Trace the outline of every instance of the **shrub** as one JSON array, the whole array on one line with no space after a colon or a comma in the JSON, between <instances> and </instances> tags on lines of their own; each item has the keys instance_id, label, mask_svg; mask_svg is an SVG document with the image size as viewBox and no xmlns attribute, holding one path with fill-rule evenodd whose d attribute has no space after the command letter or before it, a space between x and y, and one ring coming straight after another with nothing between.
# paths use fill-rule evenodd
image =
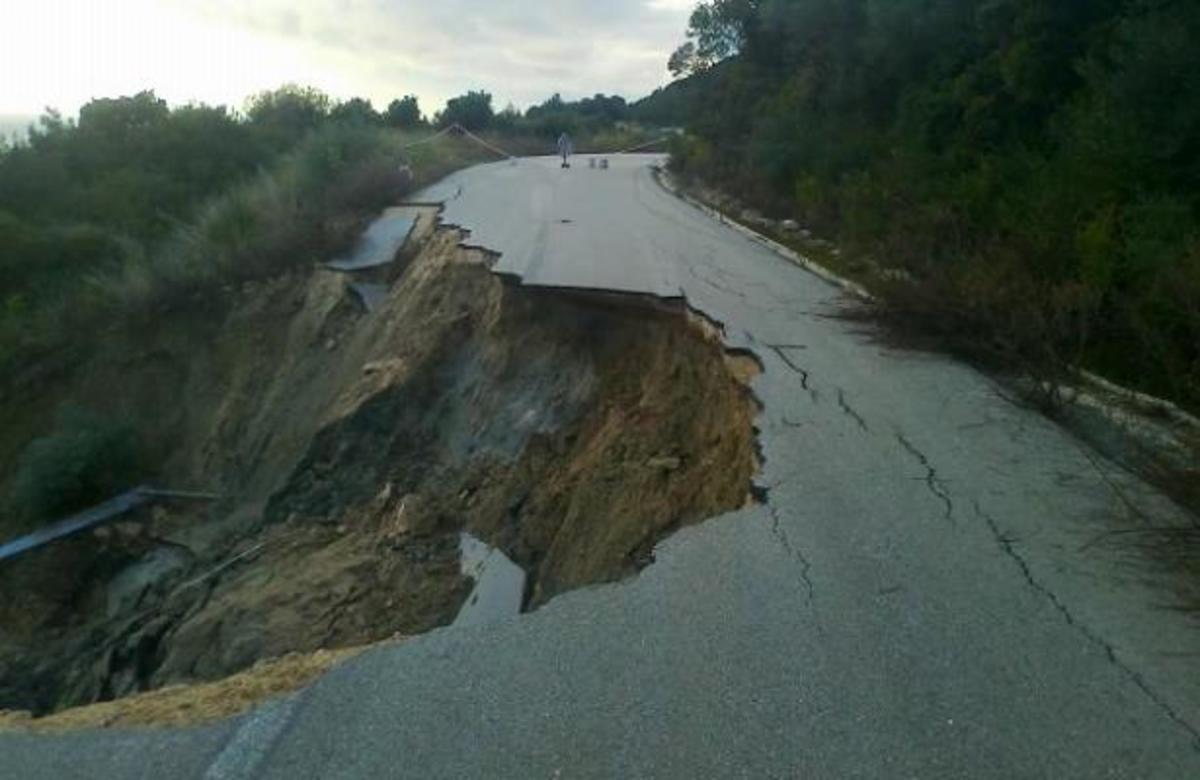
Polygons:
<instances>
[{"instance_id":1,"label":"shrub","mask_svg":"<svg viewBox=\"0 0 1200 780\"><path fill-rule=\"evenodd\" d=\"M131 428L78 406L70 405L60 410L53 433L30 443L21 456L14 476L10 502L16 515L28 521L46 520L104 500L132 486L140 471L141 461L138 440Z\"/></svg>"}]
</instances>

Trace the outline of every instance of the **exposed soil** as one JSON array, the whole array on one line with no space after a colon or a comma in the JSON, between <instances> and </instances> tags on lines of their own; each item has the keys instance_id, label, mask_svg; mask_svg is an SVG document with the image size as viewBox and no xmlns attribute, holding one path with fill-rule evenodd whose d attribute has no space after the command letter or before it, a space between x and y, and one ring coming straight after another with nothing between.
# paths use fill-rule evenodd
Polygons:
<instances>
[{"instance_id":1,"label":"exposed soil","mask_svg":"<svg viewBox=\"0 0 1200 780\"><path fill-rule=\"evenodd\" d=\"M158 483L217 491L226 498L210 507L159 509L0 567L0 708L42 714L122 698L77 721L62 715L47 724L176 724L230 714L229 708L205 705L235 689L234 706L304 683L329 663L323 652L419 634L452 621L473 585L460 572L458 539L465 530L501 549L528 572L530 608L578 586L622 578L651 562L654 544L677 527L744 506L756 466L753 419L758 410L746 385L758 369L750 358L726 355L714 330L682 310L639 299L592 297L514 287L490 274L487 254L461 247L458 231L438 230L388 273L389 298L369 315L349 292L347 277L320 269L299 272L231 293L232 303L220 310L167 317L155 332L115 338L112 352L57 371L19 429L26 438L37 434L60 402L82 399L99 411L141 421L143 438L162 457ZM225 690L193 685L243 672L257 669ZM291 673L263 673L262 661L291 655ZM30 723L10 714L0 725Z\"/></svg>"},{"instance_id":2,"label":"exposed soil","mask_svg":"<svg viewBox=\"0 0 1200 780\"><path fill-rule=\"evenodd\" d=\"M237 715L267 699L302 688L339 663L361 652L367 648L354 648L345 650L319 651L309 654L291 654L282 658L259 662L248 670L216 682L171 686L117 700L78 707L36 719L28 712L0 712L0 729L47 731L118 727L124 728L186 726Z\"/></svg>"}]
</instances>

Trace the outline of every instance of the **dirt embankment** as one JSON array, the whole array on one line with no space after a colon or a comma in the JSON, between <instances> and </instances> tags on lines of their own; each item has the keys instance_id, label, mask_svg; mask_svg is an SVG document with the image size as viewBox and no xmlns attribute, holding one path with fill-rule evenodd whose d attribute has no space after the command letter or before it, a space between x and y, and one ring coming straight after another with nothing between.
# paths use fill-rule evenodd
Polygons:
<instances>
[{"instance_id":1,"label":"dirt embankment","mask_svg":"<svg viewBox=\"0 0 1200 780\"><path fill-rule=\"evenodd\" d=\"M65 373L40 403L47 416L57 401L85 399L101 411L143 421L142 434L162 459L158 482L215 490L227 498L207 510L150 513L95 536L73 540L0 569L0 708L46 713L170 686L223 679L269 659L416 635L452 620L472 586L459 570L459 535L466 530L502 549L530 574L530 607L580 585L619 579L648 563L655 542L676 528L744 505L756 465L752 423L756 408L746 385L756 366L726 354L713 334L680 311L629 299L603 299L513 287L492 276L486 254L459 247L459 233L440 229L387 273L388 298L368 314L348 291L346 277L322 270L299 272L236 293L238 303L208 319L167 318L157 331ZM110 707L90 723L157 722L112 712ZM128 700L131 709L163 699L153 694ZM184 705L201 718L206 707Z\"/></svg>"}]
</instances>

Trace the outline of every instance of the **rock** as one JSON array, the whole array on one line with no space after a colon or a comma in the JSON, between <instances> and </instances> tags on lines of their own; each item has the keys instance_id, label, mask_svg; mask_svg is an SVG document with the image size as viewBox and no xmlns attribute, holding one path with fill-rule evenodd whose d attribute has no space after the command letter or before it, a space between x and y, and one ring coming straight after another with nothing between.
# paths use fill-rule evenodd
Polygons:
<instances>
[{"instance_id":1,"label":"rock","mask_svg":"<svg viewBox=\"0 0 1200 780\"><path fill-rule=\"evenodd\" d=\"M679 457L671 456L659 457L650 459L646 464L648 468L669 472L674 472L679 470L682 466L682 461Z\"/></svg>"},{"instance_id":2,"label":"rock","mask_svg":"<svg viewBox=\"0 0 1200 780\"><path fill-rule=\"evenodd\" d=\"M779 225L784 232L793 233L800 231L800 225L796 220L790 219L785 219Z\"/></svg>"},{"instance_id":3,"label":"rock","mask_svg":"<svg viewBox=\"0 0 1200 780\"><path fill-rule=\"evenodd\" d=\"M419 494L407 494L400 502L392 518L385 523L383 530L383 536L388 539L393 539L409 536L424 536L434 533L438 526L438 517L428 506L425 500Z\"/></svg>"},{"instance_id":4,"label":"rock","mask_svg":"<svg viewBox=\"0 0 1200 780\"><path fill-rule=\"evenodd\" d=\"M368 362L363 369L364 375L371 376L378 374L398 374L403 371L405 364L403 360L395 359Z\"/></svg>"},{"instance_id":5,"label":"rock","mask_svg":"<svg viewBox=\"0 0 1200 780\"><path fill-rule=\"evenodd\" d=\"M805 240L811 240L813 235L811 230L806 229L802 229L798 231L800 237Z\"/></svg>"},{"instance_id":6,"label":"rock","mask_svg":"<svg viewBox=\"0 0 1200 780\"><path fill-rule=\"evenodd\" d=\"M330 339L326 342L325 347L326 351L331 352L336 350L338 345L335 339Z\"/></svg>"}]
</instances>

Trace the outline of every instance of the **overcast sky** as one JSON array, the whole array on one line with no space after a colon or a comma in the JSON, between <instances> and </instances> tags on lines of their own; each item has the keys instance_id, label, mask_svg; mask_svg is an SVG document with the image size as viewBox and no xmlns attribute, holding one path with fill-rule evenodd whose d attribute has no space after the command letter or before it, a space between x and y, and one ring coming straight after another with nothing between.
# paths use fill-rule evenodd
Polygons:
<instances>
[{"instance_id":1,"label":"overcast sky","mask_svg":"<svg viewBox=\"0 0 1200 780\"><path fill-rule=\"evenodd\" d=\"M446 99L470 89L485 89L494 94L497 110L511 101L522 109L558 91L570 98L602 92L638 98L667 82L666 58L682 39L693 0L0 0L0 115L33 115L50 105L72 115L86 100L152 89L173 104L197 101L241 107L247 95L288 82L313 85L339 98L364 95L381 108L394 97L415 92L427 113L439 109Z\"/></svg>"}]
</instances>

